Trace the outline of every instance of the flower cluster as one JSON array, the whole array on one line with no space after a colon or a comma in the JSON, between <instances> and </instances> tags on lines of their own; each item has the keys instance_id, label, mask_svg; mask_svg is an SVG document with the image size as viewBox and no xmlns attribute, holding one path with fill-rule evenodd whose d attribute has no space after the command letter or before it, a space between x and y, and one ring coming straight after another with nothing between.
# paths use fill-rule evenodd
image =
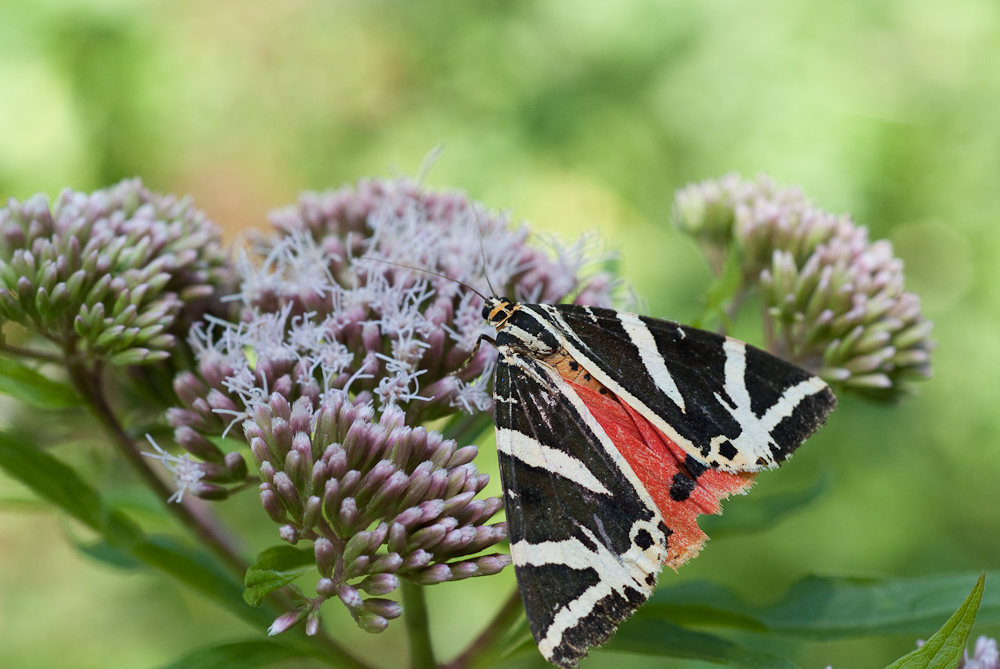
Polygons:
<instances>
[{"instance_id":1,"label":"flower cluster","mask_svg":"<svg viewBox=\"0 0 1000 669\"><path fill-rule=\"evenodd\" d=\"M290 543L311 539L321 578L316 589L318 597L302 608L316 611L325 599L338 597L364 629L377 633L402 612L397 603L381 598L363 598L361 591L374 595L387 595L399 586L399 575L425 585L497 573L511 562L508 555L492 554L466 559L506 538L506 523L484 524L503 506L500 498L475 499L488 482L488 475L479 473L472 461L478 452L476 446L459 447L436 432L406 426L401 409L388 407L376 421L370 404L352 402L342 390L329 391L315 412L310 399L302 397L291 406L276 392L267 405L258 406L245 431L262 477L260 498L269 516L280 525L280 536Z\"/></svg>"},{"instance_id":2,"label":"flower cluster","mask_svg":"<svg viewBox=\"0 0 1000 669\"><path fill-rule=\"evenodd\" d=\"M240 424L259 468L261 501L285 541L312 540L321 577L317 596L274 628L305 618L313 621L322 601L336 595L367 631L380 631L399 611L394 602L359 594L383 595L396 588L400 576L424 585L497 572L510 561L505 555L474 556L506 538L506 524L485 524L502 507L499 498L475 499L488 480L470 462L477 452L418 425L456 412L475 413L490 409L489 381L496 354L488 345L475 350L480 336L491 332L482 319L483 294L492 291L533 302L573 299L590 304L609 304L613 282L602 273L580 278L588 257L586 243L550 255L527 244L528 230L458 194L427 192L411 181L362 181L357 187L303 196L298 204L273 214L277 234L258 240L238 264L243 315L237 324L214 319L192 330L190 341L198 357L198 373L179 374L174 385L183 406L168 413L178 441L196 460L177 461L178 483L202 498L221 498L245 485L247 467L238 453L224 454L212 440Z\"/></svg>"},{"instance_id":3,"label":"flower cluster","mask_svg":"<svg viewBox=\"0 0 1000 669\"><path fill-rule=\"evenodd\" d=\"M90 194L65 189L51 206L42 194L21 202L11 199L0 211L0 322L15 322L53 342L67 355L79 352L120 365L150 363L167 358L178 334L185 330L216 289L232 283L230 266L221 245L220 230L187 200L150 192L137 178Z\"/></svg>"},{"instance_id":4,"label":"flower cluster","mask_svg":"<svg viewBox=\"0 0 1000 669\"><path fill-rule=\"evenodd\" d=\"M710 257L721 258L729 248L738 251L745 285L757 285L762 299L773 352L817 372L830 383L880 399L896 398L907 380L929 377L932 323L923 317L917 295L904 291L903 262L894 256L889 241L869 241L867 230L844 215L834 215L815 206L796 188L779 188L766 176L750 182L731 175L718 180L694 184L678 191L675 200L675 221L711 249Z\"/></svg>"}]
</instances>

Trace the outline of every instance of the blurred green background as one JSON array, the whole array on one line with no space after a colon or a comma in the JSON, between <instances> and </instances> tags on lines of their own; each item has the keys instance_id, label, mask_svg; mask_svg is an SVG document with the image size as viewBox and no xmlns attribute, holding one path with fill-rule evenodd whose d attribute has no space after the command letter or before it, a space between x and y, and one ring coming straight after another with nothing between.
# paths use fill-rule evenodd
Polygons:
<instances>
[{"instance_id":1,"label":"blurred green background","mask_svg":"<svg viewBox=\"0 0 1000 669\"><path fill-rule=\"evenodd\" d=\"M415 175L430 149L445 147L426 183L458 188L545 231L567 236L597 228L654 315L688 321L698 315L711 277L694 244L667 224L674 190L692 180L764 170L783 184L797 184L826 209L849 212L877 238L890 238L906 263L908 288L919 293L936 327L935 377L897 406L875 406L847 397L825 428L782 471L763 475L753 495L803 488L830 471L833 483L821 500L764 534L711 541L700 557L660 583L700 577L722 582L759 601L773 599L803 574L910 575L1000 567L1000 227L1000 5L994 0L757 0L650 1L616 0L457 2L190 0L0 0L0 198L93 189L139 174L154 189L188 194L230 232L265 224L268 209L291 202L301 190L334 187L364 176ZM0 487L0 667L153 667L197 646L248 634L247 628L156 574L119 572L81 555L66 542L77 531L54 515L18 502L28 495L4 478ZM436 587L430 593L435 641L445 659L464 645L512 587L512 573ZM784 650L803 667L881 667L913 647L913 638L790 645ZM406 655L401 623L379 638L358 632L335 603L324 610L350 647L398 667ZM278 541L251 495L226 511L231 518L261 525L254 550ZM597 652L588 666L706 666ZM480 466L496 471L487 446Z\"/></svg>"}]
</instances>

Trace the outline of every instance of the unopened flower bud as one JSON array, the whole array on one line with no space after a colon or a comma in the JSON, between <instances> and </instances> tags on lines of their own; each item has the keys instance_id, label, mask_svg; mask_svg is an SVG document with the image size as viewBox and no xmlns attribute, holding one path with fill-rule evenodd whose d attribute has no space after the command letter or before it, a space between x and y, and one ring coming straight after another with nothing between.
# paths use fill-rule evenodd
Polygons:
<instances>
[{"instance_id":1,"label":"unopened flower bud","mask_svg":"<svg viewBox=\"0 0 1000 669\"><path fill-rule=\"evenodd\" d=\"M364 603L362 610L366 613L372 613L388 619L398 618L403 612L402 606L399 603L392 600L380 598L368 598Z\"/></svg>"},{"instance_id":2,"label":"unopened flower bud","mask_svg":"<svg viewBox=\"0 0 1000 669\"><path fill-rule=\"evenodd\" d=\"M279 616L268 629L268 636L274 636L283 633L297 624L306 617L307 611L303 609L297 609Z\"/></svg>"},{"instance_id":3,"label":"unopened flower bud","mask_svg":"<svg viewBox=\"0 0 1000 669\"><path fill-rule=\"evenodd\" d=\"M314 540L313 547L318 570L323 576L329 576L333 571L340 556L333 543L327 539L321 537Z\"/></svg>"},{"instance_id":4,"label":"unopened flower bud","mask_svg":"<svg viewBox=\"0 0 1000 669\"><path fill-rule=\"evenodd\" d=\"M279 537L284 541L292 545L294 545L298 543L300 536L299 530L293 525L287 524L289 525L284 525L279 528Z\"/></svg>"},{"instance_id":5,"label":"unopened flower bud","mask_svg":"<svg viewBox=\"0 0 1000 669\"><path fill-rule=\"evenodd\" d=\"M359 589L364 590L367 594L378 596L387 594L398 588L400 584L399 580L394 574L388 573L378 573L366 577L358 586Z\"/></svg>"},{"instance_id":6,"label":"unopened flower bud","mask_svg":"<svg viewBox=\"0 0 1000 669\"><path fill-rule=\"evenodd\" d=\"M381 616L371 613L367 613L358 617L357 621L360 628L365 631L371 633L379 633L385 630L388 626L388 620Z\"/></svg>"},{"instance_id":7,"label":"unopened flower bud","mask_svg":"<svg viewBox=\"0 0 1000 669\"><path fill-rule=\"evenodd\" d=\"M389 552L388 554L380 556L369 564L368 572L372 574L391 573L398 571L403 566L404 562L403 558L396 552ZM419 553L422 551L416 551Z\"/></svg>"},{"instance_id":8,"label":"unopened flower bud","mask_svg":"<svg viewBox=\"0 0 1000 669\"><path fill-rule=\"evenodd\" d=\"M339 587L337 595L348 609L354 611L359 609L363 606L364 600L356 588L345 584Z\"/></svg>"},{"instance_id":9,"label":"unopened flower bud","mask_svg":"<svg viewBox=\"0 0 1000 669\"><path fill-rule=\"evenodd\" d=\"M425 568L413 574L411 578L416 583L420 585L431 585L448 581L452 579L452 575L451 570L448 565L439 563Z\"/></svg>"}]
</instances>

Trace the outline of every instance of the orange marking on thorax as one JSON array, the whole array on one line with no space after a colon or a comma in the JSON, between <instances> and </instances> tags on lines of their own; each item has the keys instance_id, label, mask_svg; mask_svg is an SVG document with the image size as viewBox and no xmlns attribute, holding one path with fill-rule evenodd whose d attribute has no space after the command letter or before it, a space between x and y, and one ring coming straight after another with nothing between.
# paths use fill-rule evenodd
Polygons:
<instances>
[{"instance_id":1,"label":"orange marking on thorax","mask_svg":"<svg viewBox=\"0 0 1000 669\"><path fill-rule=\"evenodd\" d=\"M753 483L756 473L729 473L714 469L706 469L696 480L696 485L688 498L677 502L669 495L674 476L680 473L694 479L682 466L688 454L633 409L605 389L605 394L567 377L580 397L621 453L649 493L672 533L668 539L668 556L666 564L675 569L700 551L707 537L697 524L697 516L703 513L721 513L720 501L732 494L745 492Z\"/></svg>"}]
</instances>

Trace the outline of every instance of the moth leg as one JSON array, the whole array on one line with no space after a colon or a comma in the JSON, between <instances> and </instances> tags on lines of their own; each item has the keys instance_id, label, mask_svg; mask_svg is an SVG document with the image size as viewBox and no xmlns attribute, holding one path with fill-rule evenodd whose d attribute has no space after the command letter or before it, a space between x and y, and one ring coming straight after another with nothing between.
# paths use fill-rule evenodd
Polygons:
<instances>
[{"instance_id":1,"label":"moth leg","mask_svg":"<svg viewBox=\"0 0 1000 669\"><path fill-rule=\"evenodd\" d=\"M449 374L451 376L457 376L463 372L471 363L475 358L480 348L482 342L485 340L495 348L497 347L496 340L488 335L481 333L472 351L466 360L460 367Z\"/></svg>"}]
</instances>

